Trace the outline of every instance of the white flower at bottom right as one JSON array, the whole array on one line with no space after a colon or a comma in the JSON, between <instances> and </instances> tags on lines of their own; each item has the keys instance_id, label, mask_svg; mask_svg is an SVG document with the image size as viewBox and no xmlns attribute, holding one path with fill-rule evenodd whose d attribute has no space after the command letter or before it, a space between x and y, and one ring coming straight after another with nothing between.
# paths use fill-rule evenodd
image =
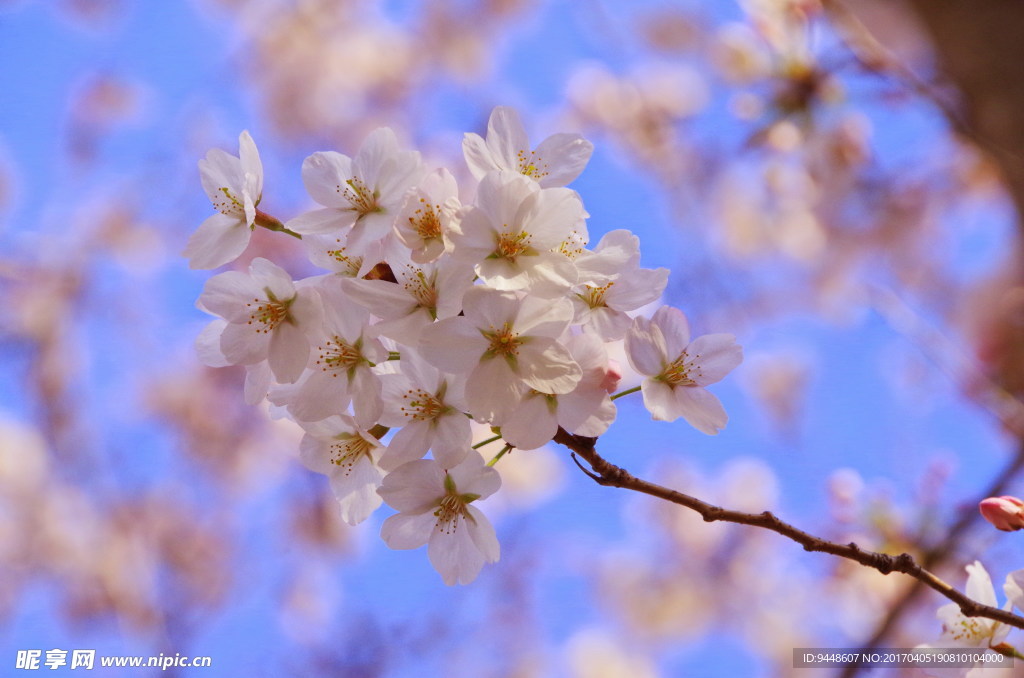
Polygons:
<instances>
[{"instance_id":1,"label":"white flower at bottom right","mask_svg":"<svg viewBox=\"0 0 1024 678\"><path fill-rule=\"evenodd\" d=\"M646 376L641 386L645 405L655 420L673 421L680 417L702 432L713 435L726 426L728 417L720 401L704 387L720 380L742 361L742 349L731 334L714 334L699 336L691 342L688 323L684 314L676 308L663 306L649 319L637 317L625 337L625 347L630 363L637 372Z\"/></svg>"},{"instance_id":2,"label":"white flower at bottom right","mask_svg":"<svg viewBox=\"0 0 1024 678\"><path fill-rule=\"evenodd\" d=\"M404 464L386 476L378 492L385 502L400 512L386 519L381 528L381 537L392 549L416 549L428 543L428 557L447 585L468 584L476 578L485 563L498 561L500 551L494 528L482 512L471 504L476 500L486 498L499 489L502 480L496 470L485 465L479 453L471 451L463 462L450 469L445 469L434 459L421 459Z\"/></svg>"}]
</instances>

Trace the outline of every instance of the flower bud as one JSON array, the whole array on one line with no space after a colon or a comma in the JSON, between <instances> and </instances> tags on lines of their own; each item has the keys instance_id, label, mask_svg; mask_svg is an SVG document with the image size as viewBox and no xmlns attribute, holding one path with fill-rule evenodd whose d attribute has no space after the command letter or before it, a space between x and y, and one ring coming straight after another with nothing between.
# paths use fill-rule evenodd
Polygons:
<instances>
[{"instance_id":1,"label":"flower bud","mask_svg":"<svg viewBox=\"0 0 1024 678\"><path fill-rule=\"evenodd\" d=\"M615 359L609 359L608 364L601 386L606 392L610 394L615 392L622 377L621 365Z\"/></svg>"},{"instance_id":2,"label":"flower bud","mask_svg":"<svg viewBox=\"0 0 1024 678\"><path fill-rule=\"evenodd\" d=\"M1015 531L1024 528L1024 501L1018 498L1010 496L986 498L980 502L979 509L983 517L995 527L1003 531Z\"/></svg>"}]
</instances>

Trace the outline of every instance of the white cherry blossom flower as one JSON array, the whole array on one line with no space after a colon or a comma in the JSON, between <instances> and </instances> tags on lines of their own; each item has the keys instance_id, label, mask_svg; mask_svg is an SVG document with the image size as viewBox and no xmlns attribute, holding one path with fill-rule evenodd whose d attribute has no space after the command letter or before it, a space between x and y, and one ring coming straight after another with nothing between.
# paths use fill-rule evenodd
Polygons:
<instances>
[{"instance_id":1,"label":"white cherry blossom flower","mask_svg":"<svg viewBox=\"0 0 1024 678\"><path fill-rule=\"evenodd\" d=\"M569 189L559 188L542 189L535 183L519 175L503 172L495 172L487 175L479 184L475 205L464 212L460 224L460 231L452 235L453 255L475 266L476 273L489 286L503 290L525 290L538 296L551 297L562 296L577 280L576 267L568 256L558 248L569 239L573 231L585 230L584 221L586 214L577 194Z\"/></svg>"},{"instance_id":2,"label":"white cherry blossom flower","mask_svg":"<svg viewBox=\"0 0 1024 678\"><path fill-rule=\"evenodd\" d=\"M224 319L225 323L214 321L213 327L219 328L219 349L229 364L249 365L267 360L275 378L282 383L293 383L302 373L310 352L307 334L319 325L320 317L319 296L311 289L298 289L285 271L266 259L257 258L252 261L248 274L234 271L219 274L208 280L198 303L199 307ZM204 341L209 342L216 329L208 328Z\"/></svg>"},{"instance_id":3,"label":"white cherry blossom flower","mask_svg":"<svg viewBox=\"0 0 1024 678\"><path fill-rule=\"evenodd\" d=\"M626 335L625 346L630 363L637 372L647 376L641 386L645 405L655 420L673 421L681 416L697 429L713 436L726 425L728 418L719 400L704 387L720 380L742 361L742 351L731 334L702 335L691 342L688 323L682 312L672 307L664 306L656 312L650 320L638 317Z\"/></svg>"},{"instance_id":4,"label":"white cherry blossom flower","mask_svg":"<svg viewBox=\"0 0 1024 678\"><path fill-rule=\"evenodd\" d=\"M501 424L501 432L504 440L518 448L528 450L539 448L554 437L559 426L571 433L592 437L602 435L616 417L616 408L605 387L609 368L607 355L602 342L596 335L587 332L571 337L564 343L581 368L583 376L573 391L561 395L530 389L523 396L518 406Z\"/></svg>"},{"instance_id":5,"label":"white cherry blossom flower","mask_svg":"<svg viewBox=\"0 0 1024 678\"><path fill-rule=\"evenodd\" d=\"M304 184L312 198L325 208L305 213L289 221L285 226L301 234L346 234L346 244L352 254L361 254L370 244L391 232L392 226L409 190L417 184L424 172L418 151L400 151L395 133L390 128L380 128L369 134L354 159L336 152L317 152L305 159L302 171Z\"/></svg>"},{"instance_id":6,"label":"white cherry blossom flower","mask_svg":"<svg viewBox=\"0 0 1024 678\"><path fill-rule=\"evenodd\" d=\"M569 393L581 379L582 371L567 349L558 340L568 326L573 311L567 300L546 300L531 296L520 298L515 294L478 286L466 291L463 302L463 315L444 319L424 329L419 343L422 357L439 369L457 374L468 373L466 393L470 413L482 420L499 421L514 409L526 387L547 393Z\"/></svg>"},{"instance_id":7,"label":"white cherry blossom flower","mask_svg":"<svg viewBox=\"0 0 1024 678\"><path fill-rule=\"evenodd\" d=\"M471 445L471 423L464 413L468 408L464 395L464 377L444 373L429 365L413 349L403 349L399 364L402 373L382 375L384 402L384 412L379 423L391 427L402 427L391 440L380 464L385 468L392 469L405 463L422 458L430 448L435 459L445 468L452 468L464 459Z\"/></svg>"},{"instance_id":8,"label":"white cherry blossom flower","mask_svg":"<svg viewBox=\"0 0 1024 678\"><path fill-rule=\"evenodd\" d=\"M300 444L300 459L310 470L327 475L340 506L342 520L351 525L355 525L367 519L383 501L377 491L384 477L384 473L378 462L385 449L381 442L366 430L359 427L351 417L335 415L317 422L301 423L306 432Z\"/></svg>"},{"instance_id":9,"label":"white cherry blossom flower","mask_svg":"<svg viewBox=\"0 0 1024 678\"><path fill-rule=\"evenodd\" d=\"M479 509L471 504L477 500L487 498L500 487L500 477L494 469L487 467L479 453L470 450L462 464L446 470L435 460L423 459L406 463L387 475L378 492L388 504L400 512L384 520L380 535L391 549L414 549L428 544L428 557L447 585L468 584L476 578L485 563L493 563L499 559L500 549L493 526Z\"/></svg>"},{"instance_id":10,"label":"white cherry blossom flower","mask_svg":"<svg viewBox=\"0 0 1024 678\"><path fill-rule=\"evenodd\" d=\"M474 276L472 269L460 262L446 258L436 262L417 264L409 261L407 257L390 257L390 265L397 282L382 280L348 279L343 282L343 288L350 298L370 311L383 321L373 326L373 333L414 347L418 342L421 331L435 320L455 316L461 311L464 292L472 285Z\"/></svg>"},{"instance_id":11,"label":"white cherry blossom flower","mask_svg":"<svg viewBox=\"0 0 1024 678\"><path fill-rule=\"evenodd\" d=\"M661 296L667 283L669 271L665 268L653 269L639 268L639 239L627 230L617 230L606 234L592 253L588 251L577 258L576 263L582 283L574 288L572 299L575 311L574 323L590 328L606 341L614 341L623 338L631 323L629 313L655 301Z\"/></svg>"},{"instance_id":12,"label":"white cherry blossom flower","mask_svg":"<svg viewBox=\"0 0 1024 678\"><path fill-rule=\"evenodd\" d=\"M277 404L286 405L290 413L300 421L315 421L334 414L342 414L352 404L357 421L368 426L375 424L382 411L380 378L371 370L376 364L388 360L388 351L371 331L368 312L348 298L339 283L347 279L335 280L325 279L316 287L323 304L323 323L309 336L312 344L306 371L294 386L272 391L271 400Z\"/></svg>"},{"instance_id":13,"label":"white cherry blossom flower","mask_svg":"<svg viewBox=\"0 0 1024 678\"><path fill-rule=\"evenodd\" d=\"M193 269L214 269L235 259L247 248L256 217L256 207L261 199L263 184L263 169L255 143L247 131L243 131L239 138L239 157L233 156L220 149L210 149L205 159L199 161L200 178L204 190L218 212L204 221L188 240L184 253Z\"/></svg>"},{"instance_id":14,"label":"white cherry blossom flower","mask_svg":"<svg viewBox=\"0 0 1024 678\"><path fill-rule=\"evenodd\" d=\"M480 179L489 172L496 170L510 170L535 180L543 187L565 186L574 180L582 171L588 162L593 150L593 145L578 134L561 133L550 136L532 150L527 135L517 112L509 107L499 106L493 110L489 119L486 140L475 133L467 133L464 138L463 149L468 167L475 178Z\"/></svg>"},{"instance_id":15,"label":"white cherry blossom flower","mask_svg":"<svg viewBox=\"0 0 1024 678\"><path fill-rule=\"evenodd\" d=\"M440 169L426 175L416 188L408 193L405 202L394 223L395 232L402 243L411 250L412 261L419 263L434 261L451 248L450 236L461 204L458 198L458 186L453 175L447 169Z\"/></svg>"}]
</instances>

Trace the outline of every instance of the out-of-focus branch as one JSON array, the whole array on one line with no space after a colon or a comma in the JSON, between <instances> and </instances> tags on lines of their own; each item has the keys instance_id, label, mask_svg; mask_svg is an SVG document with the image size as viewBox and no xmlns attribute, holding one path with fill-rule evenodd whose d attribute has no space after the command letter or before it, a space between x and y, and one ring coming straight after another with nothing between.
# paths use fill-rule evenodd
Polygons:
<instances>
[{"instance_id":1,"label":"out-of-focus branch","mask_svg":"<svg viewBox=\"0 0 1024 678\"><path fill-rule=\"evenodd\" d=\"M603 458L596 450L596 439L570 434L560 428L553 441L570 449L580 468L598 484L632 490L683 506L699 513L706 522L722 521L763 528L775 532L800 544L807 551L824 552L856 562L885 574L900 572L916 579L916 586L932 588L958 605L963 614L970 617L986 617L1017 628L1024 628L1024 618L994 607L983 605L971 599L935 575L908 554L891 555L862 549L855 543L839 544L812 535L780 519L769 511L755 514L722 508L674 490L640 479ZM962 516L955 529L965 530L970 524L959 525L967 520ZM584 459L591 468L584 467L577 459Z\"/></svg>"},{"instance_id":2,"label":"out-of-focus branch","mask_svg":"<svg viewBox=\"0 0 1024 678\"><path fill-rule=\"evenodd\" d=\"M941 69L960 93L956 118L965 121L966 128L975 132L969 135L1001 168L1008 191L1014 199L1019 214L1024 212L1024 79L1024 42L1021 38L1021 28L1024 24L1024 3L1007 0L909 0L908 4L930 36Z\"/></svg>"}]
</instances>

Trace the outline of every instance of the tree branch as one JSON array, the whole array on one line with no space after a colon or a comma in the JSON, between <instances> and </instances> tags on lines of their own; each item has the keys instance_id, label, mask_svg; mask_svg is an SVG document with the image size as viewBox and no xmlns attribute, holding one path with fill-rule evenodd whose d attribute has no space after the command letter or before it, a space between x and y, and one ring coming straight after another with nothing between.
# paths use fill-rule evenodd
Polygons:
<instances>
[{"instance_id":1,"label":"tree branch","mask_svg":"<svg viewBox=\"0 0 1024 678\"><path fill-rule=\"evenodd\" d=\"M731 510L716 506L682 493L638 478L603 458L596 450L597 439L574 435L560 428L553 440L571 450L575 461L587 475L600 485L632 490L683 506L699 513L706 522L722 521L763 528L775 532L800 544L807 551L823 552L851 560L884 573L900 572L914 578L921 585L930 587L958 605L964 616L989 618L1024 630L1024 618L1003 610L974 601L920 565L907 553L892 555L861 549L856 543L840 544L816 537L781 520L769 511L755 514ZM578 460L584 459L591 469L584 467Z\"/></svg>"}]
</instances>

